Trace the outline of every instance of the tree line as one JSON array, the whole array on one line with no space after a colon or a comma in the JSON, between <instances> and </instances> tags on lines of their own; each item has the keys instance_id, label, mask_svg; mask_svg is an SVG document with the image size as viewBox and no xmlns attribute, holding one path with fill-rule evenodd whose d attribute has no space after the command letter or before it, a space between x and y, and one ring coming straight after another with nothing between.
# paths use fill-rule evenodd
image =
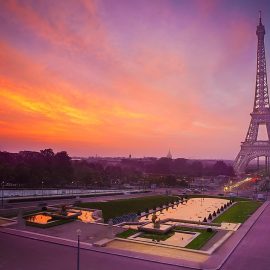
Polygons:
<instances>
[{"instance_id":1,"label":"tree line","mask_svg":"<svg viewBox=\"0 0 270 270\"><path fill-rule=\"evenodd\" d=\"M116 165L112 165L102 162L98 159L90 161L86 159L80 160L72 160L68 154L64 151L54 153L52 149L45 149L38 152L30 151L22 151L18 153L0 152L0 182L4 181L8 185L16 185L22 187L41 187L41 183L45 187L91 187L96 188L101 187L120 186L128 183L148 186L154 183L171 186L176 185L187 185L186 180L175 181L180 177L187 177L184 179L188 179L198 176L208 176L225 175L232 176L234 173L232 167L227 165L222 161L217 161L213 166L203 166L203 163L199 161L191 161L183 158L175 159L161 158L148 161L133 159L122 159L120 163Z\"/></svg>"}]
</instances>

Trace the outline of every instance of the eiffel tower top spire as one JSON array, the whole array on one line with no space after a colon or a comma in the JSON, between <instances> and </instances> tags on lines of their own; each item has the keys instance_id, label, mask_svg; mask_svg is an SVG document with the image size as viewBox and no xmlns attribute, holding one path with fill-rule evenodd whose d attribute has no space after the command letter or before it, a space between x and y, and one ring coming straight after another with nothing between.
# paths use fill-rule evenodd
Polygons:
<instances>
[{"instance_id":1,"label":"eiffel tower top spire","mask_svg":"<svg viewBox=\"0 0 270 270\"><path fill-rule=\"evenodd\" d=\"M262 13L263 12L259 11L259 25L257 26L257 30L256 34L258 35L258 33L257 33L259 29L263 32L264 32L263 35L265 34L265 29L263 24L262 23Z\"/></svg>"},{"instance_id":2,"label":"eiffel tower top spire","mask_svg":"<svg viewBox=\"0 0 270 270\"><path fill-rule=\"evenodd\" d=\"M258 38L257 55L257 63L256 82L255 95L253 113L262 113L269 112L269 99L268 88L267 79L266 68L265 49L264 42L265 28L263 24L262 23L261 11L259 11L259 24L257 27L256 34Z\"/></svg>"}]
</instances>

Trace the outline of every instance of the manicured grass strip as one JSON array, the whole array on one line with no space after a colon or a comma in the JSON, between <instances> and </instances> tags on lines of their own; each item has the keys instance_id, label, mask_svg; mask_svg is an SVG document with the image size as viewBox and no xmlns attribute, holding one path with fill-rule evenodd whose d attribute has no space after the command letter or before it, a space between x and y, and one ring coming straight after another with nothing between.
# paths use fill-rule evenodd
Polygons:
<instances>
[{"instance_id":1,"label":"manicured grass strip","mask_svg":"<svg viewBox=\"0 0 270 270\"><path fill-rule=\"evenodd\" d=\"M215 223L229 222L227 223L244 223L249 217L251 215L262 205L262 203L257 201L241 201L236 203L236 204L232 206L222 214L212 221Z\"/></svg>"},{"instance_id":2,"label":"manicured grass strip","mask_svg":"<svg viewBox=\"0 0 270 270\"><path fill-rule=\"evenodd\" d=\"M216 231L209 231L209 232L205 229L190 228L188 227L177 226L176 228L175 226L175 230L187 231L194 232L199 232L200 234L188 244L185 248L194 249L198 250L202 248L216 233Z\"/></svg>"},{"instance_id":3,"label":"manicured grass strip","mask_svg":"<svg viewBox=\"0 0 270 270\"><path fill-rule=\"evenodd\" d=\"M198 250L202 248L216 233L216 231L209 232L205 230L202 232L193 240L185 247L187 248L194 249Z\"/></svg>"},{"instance_id":4,"label":"manicured grass strip","mask_svg":"<svg viewBox=\"0 0 270 270\"><path fill-rule=\"evenodd\" d=\"M189 227L179 226L177 226L173 229L176 230L184 231L195 232L200 232L200 233L206 230L206 229L193 228Z\"/></svg>"},{"instance_id":5,"label":"manicured grass strip","mask_svg":"<svg viewBox=\"0 0 270 270\"><path fill-rule=\"evenodd\" d=\"M173 201L178 198L175 196L147 196L149 197L144 197L128 199L116 200L104 202L97 202L81 203L77 206L85 208L98 209L102 210L104 221L106 222L110 219L119 216L130 213L136 213L139 211L143 211L147 208L150 209Z\"/></svg>"},{"instance_id":6,"label":"manicured grass strip","mask_svg":"<svg viewBox=\"0 0 270 270\"><path fill-rule=\"evenodd\" d=\"M164 241L169 238L173 235L174 235L175 232L171 232L164 234L160 234L144 233L142 234L138 237L145 238L157 241Z\"/></svg>"},{"instance_id":7,"label":"manicured grass strip","mask_svg":"<svg viewBox=\"0 0 270 270\"><path fill-rule=\"evenodd\" d=\"M124 239L129 237L130 236L135 234L139 232L138 231L134 229L129 229L121 233L117 234L117 237L121 238L125 238Z\"/></svg>"}]
</instances>

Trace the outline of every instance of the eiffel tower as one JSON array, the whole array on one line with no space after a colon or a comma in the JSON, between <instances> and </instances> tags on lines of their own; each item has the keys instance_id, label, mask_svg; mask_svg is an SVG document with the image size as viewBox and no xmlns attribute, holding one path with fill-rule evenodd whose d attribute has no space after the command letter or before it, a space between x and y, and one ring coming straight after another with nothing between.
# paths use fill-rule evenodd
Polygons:
<instances>
[{"instance_id":1,"label":"eiffel tower","mask_svg":"<svg viewBox=\"0 0 270 270\"><path fill-rule=\"evenodd\" d=\"M236 174L239 175L244 173L250 161L257 158L257 165L259 168L259 157L265 157L265 167L267 172L269 171L270 149L270 112L269 99L267 79L266 67L265 50L264 42L265 28L262 22L261 15L260 11L259 24L257 28L256 34L258 38L257 53L257 64L256 79L255 96L253 110L251 114L251 119L247 134L244 142L241 143L241 149L234 162L233 166ZM266 126L268 140L258 140L258 133L259 129L262 124Z\"/></svg>"}]
</instances>

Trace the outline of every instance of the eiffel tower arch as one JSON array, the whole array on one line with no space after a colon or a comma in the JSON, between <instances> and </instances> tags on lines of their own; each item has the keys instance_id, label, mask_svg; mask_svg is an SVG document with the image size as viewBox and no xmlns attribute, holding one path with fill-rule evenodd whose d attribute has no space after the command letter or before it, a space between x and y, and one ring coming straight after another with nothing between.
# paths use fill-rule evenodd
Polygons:
<instances>
[{"instance_id":1,"label":"eiffel tower arch","mask_svg":"<svg viewBox=\"0 0 270 270\"><path fill-rule=\"evenodd\" d=\"M251 119L247 134L244 142L241 143L241 147L240 151L235 160L233 166L236 174L239 175L244 173L250 161L257 158L259 161L259 157L265 157L265 163L266 171L269 172L270 150L270 112L269 99L266 68L265 49L264 43L265 29L264 25L262 23L261 14L260 12L259 24L257 28L256 34L258 39L257 52L257 62L256 79L255 94L253 110L251 114ZM258 132L261 125L266 125L267 135L267 140L258 140Z\"/></svg>"}]
</instances>

